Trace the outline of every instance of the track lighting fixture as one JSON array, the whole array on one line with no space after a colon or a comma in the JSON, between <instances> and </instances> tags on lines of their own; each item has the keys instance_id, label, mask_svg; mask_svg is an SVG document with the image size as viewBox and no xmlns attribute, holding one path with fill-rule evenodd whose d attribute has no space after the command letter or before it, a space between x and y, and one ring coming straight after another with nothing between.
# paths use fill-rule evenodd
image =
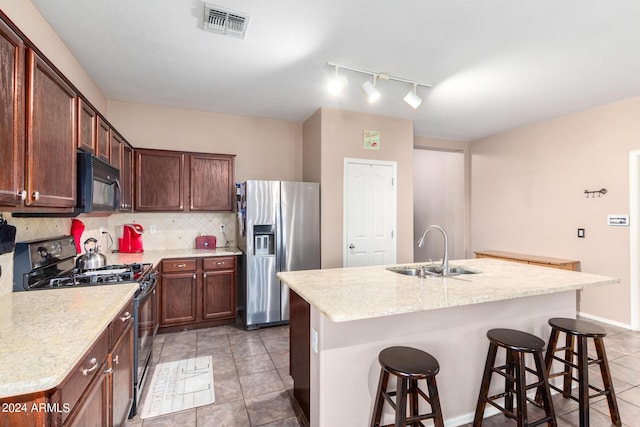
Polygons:
<instances>
[{"instance_id":1,"label":"track lighting fixture","mask_svg":"<svg viewBox=\"0 0 640 427\"><path fill-rule=\"evenodd\" d=\"M422 99L417 95L417 84L413 83L413 90L408 92L403 99L406 103L414 109L417 109L420 105L422 103Z\"/></svg>"},{"instance_id":2,"label":"track lighting fixture","mask_svg":"<svg viewBox=\"0 0 640 427\"><path fill-rule=\"evenodd\" d=\"M328 88L330 94L334 96L339 96L347 85L348 81L347 77L342 74L338 74L339 72L339 68L337 65L335 68L335 76L329 81Z\"/></svg>"},{"instance_id":3,"label":"track lighting fixture","mask_svg":"<svg viewBox=\"0 0 640 427\"><path fill-rule=\"evenodd\" d=\"M422 104L422 99L417 94L417 87L420 86L431 89L431 85L421 83L398 77L393 76L387 73L381 72L376 72L350 67L329 62L328 65L335 68L335 76L329 84L329 90L332 95L337 95L347 86L347 78L343 75L338 74L339 70L341 69L368 75L373 77L373 83L367 79L362 85L362 89L370 103L377 101L382 96L376 85L378 79L398 81L412 85L412 89L403 98L405 102L416 110Z\"/></svg>"},{"instance_id":4,"label":"track lighting fixture","mask_svg":"<svg viewBox=\"0 0 640 427\"><path fill-rule=\"evenodd\" d=\"M361 87L363 91L367 97L370 103L374 103L380 98L381 94L376 88L377 77L375 74L373 77L373 85L370 80L365 81Z\"/></svg>"}]
</instances>

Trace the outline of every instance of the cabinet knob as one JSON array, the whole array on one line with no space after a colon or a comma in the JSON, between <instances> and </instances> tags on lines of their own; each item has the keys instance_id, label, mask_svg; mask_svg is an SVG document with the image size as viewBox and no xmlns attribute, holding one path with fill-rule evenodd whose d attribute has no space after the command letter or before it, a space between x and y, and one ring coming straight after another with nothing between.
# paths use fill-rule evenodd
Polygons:
<instances>
[{"instance_id":1,"label":"cabinet knob","mask_svg":"<svg viewBox=\"0 0 640 427\"><path fill-rule=\"evenodd\" d=\"M27 197L27 191L25 190L19 190L16 195L21 201L25 201Z\"/></svg>"},{"instance_id":2,"label":"cabinet knob","mask_svg":"<svg viewBox=\"0 0 640 427\"><path fill-rule=\"evenodd\" d=\"M37 201L39 199L40 195L39 191L34 191L32 194L32 196L33 200Z\"/></svg>"},{"instance_id":3,"label":"cabinet knob","mask_svg":"<svg viewBox=\"0 0 640 427\"><path fill-rule=\"evenodd\" d=\"M124 315L119 319L123 322L127 322L126 321L132 318L132 314L129 312L125 312Z\"/></svg>"},{"instance_id":4,"label":"cabinet knob","mask_svg":"<svg viewBox=\"0 0 640 427\"><path fill-rule=\"evenodd\" d=\"M119 363L119 355L116 355L114 359L113 357L113 361L117 366Z\"/></svg>"},{"instance_id":5,"label":"cabinet knob","mask_svg":"<svg viewBox=\"0 0 640 427\"><path fill-rule=\"evenodd\" d=\"M207 273L203 273L203 278L206 279L207 275Z\"/></svg>"},{"instance_id":6,"label":"cabinet knob","mask_svg":"<svg viewBox=\"0 0 640 427\"><path fill-rule=\"evenodd\" d=\"M196 279L196 274L193 274L192 278L193 276L193 279Z\"/></svg>"}]
</instances>

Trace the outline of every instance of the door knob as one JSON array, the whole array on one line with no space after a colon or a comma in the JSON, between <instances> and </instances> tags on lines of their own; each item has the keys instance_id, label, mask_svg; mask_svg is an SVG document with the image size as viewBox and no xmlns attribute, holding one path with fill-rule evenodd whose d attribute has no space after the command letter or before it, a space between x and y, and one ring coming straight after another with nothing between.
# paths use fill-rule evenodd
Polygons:
<instances>
[{"instance_id":1,"label":"door knob","mask_svg":"<svg viewBox=\"0 0 640 427\"><path fill-rule=\"evenodd\" d=\"M355 245L353 244L349 244L349 249L354 249L355 247Z\"/></svg>"}]
</instances>

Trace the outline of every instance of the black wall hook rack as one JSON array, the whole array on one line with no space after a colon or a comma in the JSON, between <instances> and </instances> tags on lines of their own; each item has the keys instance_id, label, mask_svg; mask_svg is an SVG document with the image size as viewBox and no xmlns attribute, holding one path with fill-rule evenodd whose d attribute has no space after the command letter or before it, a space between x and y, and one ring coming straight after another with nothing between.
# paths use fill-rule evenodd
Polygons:
<instances>
[{"instance_id":1,"label":"black wall hook rack","mask_svg":"<svg viewBox=\"0 0 640 427\"><path fill-rule=\"evenodd\" d=\"M608 192L607 191L605 188L603 188L599 190L584 190L584 192L587 198L591 197L594 198L597 193L599 198L600 197Z\"/></svg>"}]
</instances>

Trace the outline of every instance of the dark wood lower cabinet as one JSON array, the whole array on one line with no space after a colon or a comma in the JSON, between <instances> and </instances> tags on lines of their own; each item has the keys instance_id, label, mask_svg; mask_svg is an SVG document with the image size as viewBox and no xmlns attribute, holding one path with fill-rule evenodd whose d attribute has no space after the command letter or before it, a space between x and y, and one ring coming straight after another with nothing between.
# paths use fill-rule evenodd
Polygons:
<instances>
[{"instance_id":1,"label":"dark wood lower cabinet","mask_svg":"<svg viewBox=\"0 0 640 427\"><path fill-rule=\"evenodd\" d=\"M161 291L160 295L161 305L161 313L160 326L177 323L192 322L196 320L197 274L190 272L185 273L179 273L163 274L161 277Z\"/></svg>"},{"instance_id":2,"label":"dark wood lower cabinet","mask_svg":"<svg viewBox=\"0 0 640 427\"><path fill-rule=\"evenodd\" d=\"M310 416L310 305L294 291L289 290L290 324L290 374L294 381L294 397L305 415L308 423Z\"/></svg>"},{"instance_id":3,"label":"dark wood lower cabinet","mask_svg":"<svg viewBox=\"0 0 640 427\"><path fill-rule=\"evenodd\" d=\"M112 396L111 403L112 425L117 426L123 426L127 419L131 407L133 396L133 328L131 323L114 346L109 356L109 362L111 370L111 392Z\"/></svg>"},{"instance_id":4,"label":"dark wood lower cabinet","mask_svg":"<svg viewBox=\"0 0 640 427\"><path fill-rule=\"evenodd\" d=\"M85 392L84 397L78 404L76 409L63 425L71 427L106 427L111 425L109 410L109 376L106 368L107 366L106 359L99 368L99 372L90 384Z\"/></svg>"},{"instance_id":5,"label":"dark wood lower cabinet","mask_svg":"<svg viewBox=\"0 0 640 427\"><path fill-rule=\"evenodd\" d=\"M161 264L160 299L160 330L165 332L234 323L236 311L236 289L237 261L235 256L220 257L173 259L163 260Z\"/></svg>"}]
</instances>

